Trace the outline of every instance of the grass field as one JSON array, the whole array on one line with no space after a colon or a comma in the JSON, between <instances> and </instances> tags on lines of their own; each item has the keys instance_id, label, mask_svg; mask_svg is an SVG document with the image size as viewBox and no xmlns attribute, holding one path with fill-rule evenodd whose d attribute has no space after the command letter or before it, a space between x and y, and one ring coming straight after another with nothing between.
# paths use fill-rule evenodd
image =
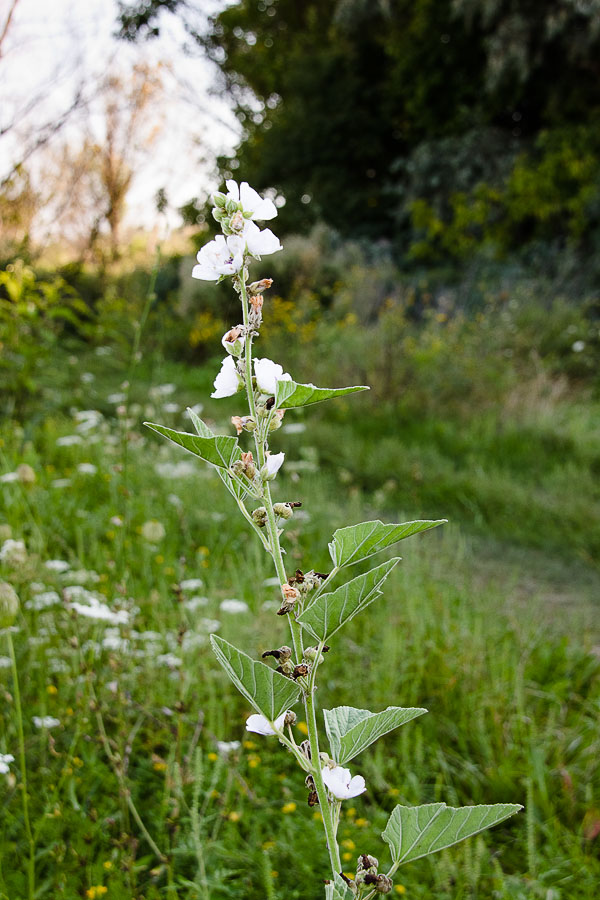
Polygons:
<instances>
[{"instance_id":1,"label":"grass field","mask_svg":"<svg viewBox=\"0 0 600 900\"><path fill-rule=\"evenodd\" d=\"M15 586L22 602L14 639L22 699L31 827L35 848L36 896L52 898L276 898L318 900L327 868L317 813L307 807L302 775L274 739L244 733L247 707L217 666L207 639L214 630L254 656L287 640L267 559L212 470L154 438L141 424L145 418L186 429L183 407L205 401L204 416L225 428L236 401L206 401L215 366L196 370L155 361L131 371L108 352L57 358L24 421L6 418L1 428L0 467L5 476L31 465L3 482L1 577ZM416 410L369 395L287 417L272 446L287 451L274 499L303 501L302 510L285 527L288 568L325 568L328 540L336 527L381 516L385 521L448 517L450 525L398 545L403 558L371 612L347 625L325 660L319 704L426 706L429 714L389 735L352 765L367 779L368 793L344 804L340 834L344 861L352 872L358 852L386 858L379 835L394 804L523 802L524 813L480 837L398 871L394 892L407 898L593 900L600 881L600 679L599 573L592 563L600 545L596 403L586 395L562 395L542 409L531 382L520 389L532 400L464 413ZM15 690L8 649L0 649L2 695L0 752L17 757L1 784L0 899L26 898L29 842L23 817ZM104 623L75 610L95 603L111 608ZM241 742L227 753L218 741Z\"/></svg>"}]
</instances>

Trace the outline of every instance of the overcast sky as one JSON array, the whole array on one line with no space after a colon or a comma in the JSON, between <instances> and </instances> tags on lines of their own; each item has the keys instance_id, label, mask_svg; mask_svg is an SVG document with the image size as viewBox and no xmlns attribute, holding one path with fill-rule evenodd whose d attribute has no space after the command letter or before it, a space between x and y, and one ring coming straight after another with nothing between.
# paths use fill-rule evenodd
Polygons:
<instances>
[{"instance_id":1,"label":"overcast sky","mask_svg":"<svg viewBox=\"0 0 600 900\"><path fill-rule=\"evenodd\" d=\"M0 138L0 176L20 158L27 132L53 120L69 107L79 85L83 82L90 97L108 68L116 66L125 70L137 61L169 63L173 72L166 79L166 101L157 110L157 115L166 127L149 163L138 175L129 196L129 222L150 222L154 214L154 197L158 188L165 187L171 206L181 205L192 197L216 186L207 180L210 162L217 153L231 149L236 141L236 121L226 104L210 93L215 86L217 72L211 63L197 56L186 55L181 49L187 37L176 17L165 15L160 39L133 46L113 39L118 5L114 0L19 0L0 58L0 130L17 118L21 125ZM61 134L76 145L82 121L75 116ZM198 0L197 7L204 14L224 5L225 0ZM0 28L4 23L12 0L0 0ZM30 114L23 118L23 111L36 100Z\"/></svg>"}]
</instances>

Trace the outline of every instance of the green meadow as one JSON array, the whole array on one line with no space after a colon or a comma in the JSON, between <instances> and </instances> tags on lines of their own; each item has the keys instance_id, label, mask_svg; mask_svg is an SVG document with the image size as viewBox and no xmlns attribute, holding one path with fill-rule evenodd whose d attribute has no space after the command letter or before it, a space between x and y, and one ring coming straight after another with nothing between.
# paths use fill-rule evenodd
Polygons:
<instances>
[{"instance_id":1,"label":"green meadow","mask_svg":"<svg viewBox=\"0 0 600 900\"><path fill-rule=\"evenodd\" d=\"M336 527L375 518L390 522L446 517L448 525L397 545L403 561L390 576L384 595L339 633L322 667L319 705L422 706L430 713L388 735L352 765L366 779L367 793L343 805L340 844L348 873L360 852L385 857L379 834L395 804L521 802L525 811L486 834L398 870L393 892L413 899L593 900L600 881L600 648L598 551L600 547L600 408L589 341L583 353L569 350L584 326L580 314L565 306L490 303L471 315L428 313L416 323L402 303L390 304L363 328L341 300L341 313L324 317L319 329L284 310L259 351L282 361L297 380L333 385L371 383L367 394L287 414L271 445L286 454L273 499L303 502L285 528L286 567L327 571L327 543ZM161 346L160 314L152 312L137 357L130 354L136 331L124 324L121 341L81 341L69 334L45 345L41 366L30 348L28 383L5 391L0 435L2 575L19 592L20 610L13 634L23 717L31 838L24 824L14 679L5 635L0 650L0 753L15 755L0 788L0 899L25 899L32 858L37 897L122 899L320 898L327 864L318 812L308 807L302 775L276 739L244 732L249 708L227 680L210 650L209 635L216 632L254 656L288 641L268 560L213 470L144 429L145 419L188 431L185 407L202 404L202 417L228 434L238 398L208 399L220 360L178 361ZM104 620L88 612L93 606L108 610Z\"/></svg>"}]
</instances>

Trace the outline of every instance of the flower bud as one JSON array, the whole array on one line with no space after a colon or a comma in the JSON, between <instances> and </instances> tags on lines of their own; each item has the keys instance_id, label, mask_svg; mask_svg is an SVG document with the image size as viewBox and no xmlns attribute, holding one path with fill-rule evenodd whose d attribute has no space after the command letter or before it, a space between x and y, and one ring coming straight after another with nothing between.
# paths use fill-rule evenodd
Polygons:
<instances>
[{"instance_id":1,"label":"flower bud","mask_svg":"<svg viewBox=\"0 0 600 900\"><path fill-rule=\"evenodd\" d=\"M297 721L297 716L295 712L288 710L285 717L284 724L287 726L294 726Z\"/></svg>"},{"instance_id":2,"label":"flower bud","mask_svg":"<svg viewBox=\"0 0 600 900\"><path fill-rule=\"evenodd\" d=\"M231 218L229 222L229 225L233 232L238 234L242 232L245 225L245 221L242 212L238 210Z\"/></svg>"},{"instance_id":3,"label":"flower bud","mask_svg":"<svg viewBox=\"0 0 600 900\"><path fill-rule=\"evenodd\" d=\"M320 665L324 660L323 654L318 654L318 647L309 647L304 650L304 657L308 662L313 663L317 661Z\"/></svg>"},{"instance_id":4,"label":"flower bud","mask_svg":"<svg viewBox=\"0 0 600 900\"><path fill-rule=\"evenodd\" d=\"M9 584L5 582L0 582L0 628L8 628L13 624L19 609L19 599L13 587Z\"/></svg>"},{"instance_id":5,"label":"flower bud","mask_svg":"<svg viewBox=\"0 0 600 900\"><path fill-rule=\"evenodd\" d=\"M215 207L212 211L212 216L219 224L226 218L226 214L224 210Z\"/></svg>"},{"instance_id":6,"label":"flower bud","mask_svg":"<svg viewBox=\"0 0 600 900\"><path fill-rule=\"evenodd\" d=\"M234 215L239 209L239 205L236 201L232 199L227 199L225 205L225 209L227 213L230 217Z\"/></svg>"},{"instance_id":7,"label":"flower bud","mask_svg":"<svg viewBox=\"0 0 600 900\"><path fill-rule=\"evenodd\" d=\"M375 889L376 892L386 894L392 890L393 884L391 878L384 874L373 874L369 873L364 875L364 879L362 881L365 885ZM357 884L359 881L359 877L357 874Z\"/></svg>"},{"instance_id":8,"label":"flower bud","mask_svg":"<svg viewBox=\"0 0 600 900\"><path fill-rule=\"evenodd\" d=\"M367 872L376 873L379 865L378 859L368 854L362 854L358 857L357 864L357 872L362 870Z\"/></svg>"},{"instance_id":9,"label":"flower bud","mask_svg":"<svg viewBox=\"0 0 600 900\"><path fill-rule=\"evenodd\" d=\"M274 506L274 511L276 515L286 520L290 519L293 515L293 511L289 504L285 503L275 503Z\"/></svg>"},{"instance_id":10,"label":"flower bud","mask_svg":"<svg viewBox=\"0 0 600 900\"><path fill-rule=\"evenodd\" d=\"M251 515L254 522L260 527L265 527L267 522L267 512L265 507L258 507L252 511Z\"/></svg>"},{"instance_id":11,"label":"flower bud","mask_svg":"<svg viewBox=\"0 0 600 900\"><path fill-rule=\"evenodd\" d=\"M239 357L243 351L244 345L244 335L242 326L238 325L228 331L222 338L222 344L228 353L235 357Z\"/></svg>"},{"instance_id":12,"label":"flower bud","mask_svg":"<svg viewBox=\"0 0 600 900\"><path fill-rule=\"evenodd\" d=\"M216 192L213 196L213 201L215 205L221 209L225 207L227 200L226 195L220 192Z\"/></svg>"},{"instance_id":13,"label":"flower bud","mask_svg":"<svg viewBox=\"0 0 600 900\"><path fill-rule=\"evenodd\" d=\"M273 431L278 430L281 426L285 412L284 408L279 410L276 410L274 415L269 424L269 431Z\"/></svg>"},{"instance_id":14,"label":"flower bud","mask_svg":"<svg viewBox=\"0 0 600 900\"><path fill-rule=\"evenodd\" d=\"M251 294L259 294L263 291L268 289L272 286L273 280L269 278L267 278L251 283L248 287L248 292ZM261 299L261 306L262 304L262 297Z\"/></svg>"}]
</instances>

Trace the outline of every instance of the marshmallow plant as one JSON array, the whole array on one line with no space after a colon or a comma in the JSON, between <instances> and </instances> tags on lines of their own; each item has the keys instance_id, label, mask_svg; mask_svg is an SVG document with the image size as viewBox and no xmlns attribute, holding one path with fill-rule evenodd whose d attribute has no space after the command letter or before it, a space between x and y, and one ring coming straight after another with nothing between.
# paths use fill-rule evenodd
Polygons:
<instances>
[{"instance_id":1,"label":"marshmallow plant","mask_svg":"<svg viewBox=\"0 0 600 900\"><path fill-rule=\"evenodd\" d=\"M256 223L274 218L278 212L271 200L262 198L246 183L227 182L227 194L215 193L213 215L224 233L200 249L192 277L218 282L229 279L240 300L242 319L221 340L226 353L211 396L216 399L244 393L248 411L231 419L238 436L215 434L192 410L188 411L196 433L179 432L158 424L145 424L214 467L274 564L281 595L279 615L288 618L291 645L265 651L261 658L276 662L276 667L249 655L213 633L211 643L218 662L255 712L247 718L246 729L267 738L276 736L305 773L308 805L320 809L331 870L325 878L326 900L364 900L393 889L392 877L400 865L450 846L508 818L522 807L511 803L451 808L440 802L414 807L396 805L382 834L391 854L391 863L384 872L368 847L362 847L353 879L342 873L337 833L342 803L367 791L363 776L347 766L378 738L424 714L426 709L391 706L379 712L345 706L321 710L327 745L319 731L316 704L317 677L328 652L343 652L340 630L381 595L383 584L400 560L398 556L378 564L373 557L403 539L442 524L445 520L387 524L372 520L336 530L329 546L332 567L327 575L311 570L287 572L281 542L283 527L300 504L274 495L284 453L269 450L271 435L281 427L284 412L368 389L364 386L325 388L295 382L282 366L264 357L253 357L253 342L259 335L263 312L263 294L273 283L268 277L248 283L251 262L283 249L276 235ZM297 742L295 706L303 705L309 739ZM247 434L253 441L253 449L243 449L238 438ZM368 570L352 577L351 566Z\"/></svg>"}]
</instances>

